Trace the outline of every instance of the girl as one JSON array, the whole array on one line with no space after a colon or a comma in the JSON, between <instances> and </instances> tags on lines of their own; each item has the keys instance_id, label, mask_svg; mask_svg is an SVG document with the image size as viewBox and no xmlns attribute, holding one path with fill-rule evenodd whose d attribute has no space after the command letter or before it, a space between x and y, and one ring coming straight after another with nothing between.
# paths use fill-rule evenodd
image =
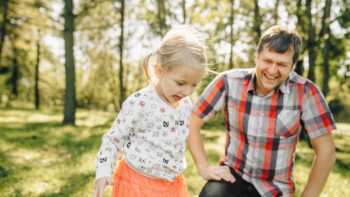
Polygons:
<instances>
[{"instance_id":1,"label":"girl","mask_svg":"<svg viewBox=\"0 0 350 197\"><path fill-rule=\"evenodd\" d=\"M188 190L182 173L186 167L185 154L186 139L189 131L188 126L192 105L188 96L192 94L206 72L207 58L205 48L200 42L196 33L185 28L177 28L168 32L155 54L151 54L146 57L143 66L149 79L155 75L156 79L147 87L134 93L126 99L118 116L111 128L102 138L102 143L97 157L96 178L94 196L102 196L106 185L113 185L113 196L124 197L145 196L154 197L188 197ZM117 156L121 151L124 157L119 162L114 174ZM155 65L149 65L149 61L152 56L155 60Z\"/></svg>"}]
</instances>

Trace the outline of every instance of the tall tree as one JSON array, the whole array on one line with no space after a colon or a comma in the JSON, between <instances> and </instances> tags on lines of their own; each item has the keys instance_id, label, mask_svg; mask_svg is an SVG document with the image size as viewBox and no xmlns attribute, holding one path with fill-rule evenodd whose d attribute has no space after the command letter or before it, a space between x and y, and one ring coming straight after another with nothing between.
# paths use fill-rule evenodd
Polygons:
<instances>
[{"instance_id":1,"label":"tall tree","mask_svg":"<svg viewBox=\"0 0 350 197\"><path fill-rule=\"evenodd\" d=\"M234 40L233 27L234 23L233 25L234 19L234 0L230 0L230 9L231 7L230 12L230 17L229 21L230 31L230 50L229 65L229 69L230 69L234 68L233 57Z\"/></svg>"},{"instance_id":2,"label":"tall tree","mask_svg":"<svg viewBox=\"0 0 350 197\"><path fill-rule=\"evenodd\" d=\"M63 35L64 33L65 55L65 75L66 77L65 82L66 84L64 100L64 115L63 124L70 124L75 125L76 99L76 95L75 76L74 53L73 47L74 45L74 23L73 4L73 0L65 0L64 11L64 30Z\"/></svg>"},{"instance_id":3,"label":"tall tree","mask_svg":"<svg viewBox=\"0 0 350 197\"><path fill-rule=\"evenodd\" d=\"M326 0L325 3L324 9L324 13L322 19L322 23L321 30L319 35L320 41L322 38L324 45L322 49L323 67L323 78L322 91L325 96L327 95L329 90L329 86L328 84L330 75L330 71L329 67L330 67L329 61L330 43L331 32L330 29L330 23L331 5L332 1L330 0Z\"/></svg>"},{"instance_id":4,"label":"tall tree","mask_svg":"<svg viewBox=\"0 0 350 197\"><path fill-rule=\"evenodd\" d=\"M181 2L181 6L182 10L183 18L182 24L186 24L187 15L186 4L186 0L182 0Z\"/></svg>"},{"instance_id":5,"label":"tall tree","mask_svg":"<svg viewBox=\"0 0 350 197\"><path fill-rule=\"evenodd\" d=\"M13 54L12 59L12 69L11 76L9 81L11 85L11 96L13 96L15 98L19 97L18 96L18 90L19 72L18 57L20 56L18 52L18 50L15 43L16 38L15 40L14 36L11 36L10 39L11 41Z\"/></svg>"},{"instance_id":6,"label":"tall tree","mask_svg":"<svg viewBox=\"0 0 350 197\"><path fill-rule=\"evenodd\" d=\"M6 3L5 9L1 5L1 19L2 31L1 35L2 39L1 43L2 49L9 49L7 50L2 50L1 55L1 63L0 72L6 75L4 77L10 88L6 91L4 91L4 94L11 94L11 98L17 99L18 98L25 98L26 101L31 101L32 97L31 92L33 91L33 87L28 87L28 81L30 85L33 80L32 75L34 68L33 62L35 61L34 44L33 40L38 40L34 30L36 29L47 20L44 16L45 11L47 11L44 3L40 0L17 1L13 0L7 0L0 3ZM3 16L3 10L6 10Z\"/></svg>"},{"instance_id":7,"label":"tall tree","mask_svg":"<svg viewBox=\"0 0 350 197\"><path fill-rule=\"evenodd\" d=\"M40 100L39 83L39 74L40 56L41 56L40 49L41 48L40 41L40 31L38 31L39 39L38 37L37 43L37 47L36 52L37 50L36 56L35 71L34 88L34 100L35 108L38 109L39 109L40 105Z\"/></svg>"},{"instance_id":8,"label":"tall tree","mask_svg":"<svg viewBox=\"0 0 350 197\"><path fill-rule=\"evenodd\" d=\"M258 0L254 0L254 24L253 28L255 35L255 44L257 44L261 35L261 29L262 19L260 15L260 9L259 5Z\"/></svg>"},{"instance_id":9,"label":"tall tree","mask_svg":"<svg viewBox=\"0 0 350 197\"><path fill-rule=\"evenodd\" d=\"M280 2L280 0L275 0L274 15L274 23L277 24L278 24L278 18L279 14L278 16L278 10Z\"/></svg>"},{"instance_id":10,"label":"tall tree","mask_svg":"<svg viewBox=\"0 0 350 197\"><path fill-rule=\"evenodd\" d=\"M0 8L3 12L2 17L2 21L0 29L0 66L1 68L2 58L2 52L5 38L6 34L6 28L8 21L8 7L9 1L7 0L1 0L0 4L1 8Z\"/></svg>"},{"instance_id":11,"label":"tall tree","mask_svg":"<svg viewBox=\"0 0 350 197\"><path fill-rule=\"evenodd\" d=\"M306 45L308 53L308 62L309 66L308 75L307 77L312 81L315 81L315 65L317 53L316 52L316 45L317 43L316 38L315 27L313 23L313 17L311 12L312 8L312 0L306 0L306 13L308 21L307 29L308 35L307 41Z\"/></svg>"},{"instance_id":12,"label":"tall tree","mask_svg":"<svg viewBox=\"0 0 350 197\"><path fill-rule=\"evenodd\" d=\"M157 0L157 7L158 9L157 16L159 31L158 33L162 38L165 34L168 28L166 22L166 18L167 14L166 5L165 6L166 1L161 0Z\"/></svg>"},{"instance_id":13,"label":"tall tree","mask_svg":"<svg viewBox=\"0 0 350 197\"><path fill-rule=\"evenodd\" d=\"M124 67L123 63L123 59L124 41L124 26L125 8L125 0L120 0L121 5L120 10L120 32L118 50L119 48L119 83L120 95L119 106L121 107L123 102L125 99L125 87L123 83L124 79L124 71L123 67Z\"/></svg>"},{"instance_id":14,"label":"tall tree","mask_svg":"<svg viewBox=\"0 0 350 197\"><path fill-rule=\"evenodd\" d=\"M296 5L296 12L295 14L297 18L297 29L298 31L301 35L302 42L304 42L305 39L303 38L306 36L303 36L304 32L306 32L306 29L305 24L306 26L305 20L303 16L304 11L303 9L302 0L297 0ZM304 60L301 58L300 57L296 64L294 69L299 75L303 76L304 70ZM302 47L301 52L301 56L304 56L305 48L306 47Z\"/></svg>"}]
</instances>

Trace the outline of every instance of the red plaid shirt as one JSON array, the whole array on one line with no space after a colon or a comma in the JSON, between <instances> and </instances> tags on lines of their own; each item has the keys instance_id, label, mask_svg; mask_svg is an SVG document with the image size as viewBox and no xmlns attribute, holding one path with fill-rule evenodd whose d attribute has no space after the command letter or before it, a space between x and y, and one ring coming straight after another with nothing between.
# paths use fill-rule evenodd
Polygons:
<instances>
[{"instance_id":1,"label":"red plaid shirt","mask_svg":"<svg viewBox=\"0 0 350 197\"><path fill-rule=\"evenodd\" d=\"M205 122L217 112L224 109L226 132L225 156L221 159L221 163L231 167L247 181L252 183L262 196L293 196L294 192L294 184L292 178L292 172L297 141L298 141L298 134L301 129L302 123L311 139L326 134L336 128L334 120L326 102L320 90L310 81L298 75L294 72L291 72L288 79L276 90L265 96L258 96L254 87L255 76L254 69L234 69L221 74L214 80L210 84L203 93L196 104L193 111L202 118Z\"/></svg>"}]
</instances>

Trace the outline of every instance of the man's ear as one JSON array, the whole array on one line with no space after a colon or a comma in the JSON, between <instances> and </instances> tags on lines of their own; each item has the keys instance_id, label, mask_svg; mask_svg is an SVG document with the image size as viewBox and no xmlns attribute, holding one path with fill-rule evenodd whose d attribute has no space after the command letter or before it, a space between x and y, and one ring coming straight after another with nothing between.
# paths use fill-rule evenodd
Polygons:
<instances>
[{"instance_id":1,"label":"man's ear","mask_svg":"<svg viewBox=\"0 0 350 197\"><path fill-rule=\"evenodd\" d=\"M154 71L157 78L159 78L163 75L164 69L158 64L157 63L154 67Z\"/></svg>"},{"instance_id":2,"label":"man's ear","mask_svg":"<svg viewBox=\"0 0 350 197\"><path fill-rule=\"evenodd\" d=\"M255 66L257 64L258 58L259 55L257 51L256 50L254 57L255 57L254 60Z\"/></svg>"}]
</instances>

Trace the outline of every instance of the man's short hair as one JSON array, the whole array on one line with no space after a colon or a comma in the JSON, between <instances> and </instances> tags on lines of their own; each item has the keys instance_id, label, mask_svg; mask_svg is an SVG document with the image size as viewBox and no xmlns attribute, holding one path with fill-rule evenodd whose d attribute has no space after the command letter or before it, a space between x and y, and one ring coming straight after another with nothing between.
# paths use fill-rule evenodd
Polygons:
<instances>
[{"instance_id":1,"label":"man's short hair","mask_svg":"<svg viewBox=\"0 0 350 197\"><path fill-rule=\"evenodd\" d=\"M289 50L293 50L294 54L293 55L293 65L296 63L299 57L301 48L301 39L299 35L295 31L291 31L286 28L277 25L271 27L264 32L261 37L258 44L257 51L258 55L262 51L265 46L269 49L270 49L278 53L284 53Z\"/></svg>"}]
</instances>

